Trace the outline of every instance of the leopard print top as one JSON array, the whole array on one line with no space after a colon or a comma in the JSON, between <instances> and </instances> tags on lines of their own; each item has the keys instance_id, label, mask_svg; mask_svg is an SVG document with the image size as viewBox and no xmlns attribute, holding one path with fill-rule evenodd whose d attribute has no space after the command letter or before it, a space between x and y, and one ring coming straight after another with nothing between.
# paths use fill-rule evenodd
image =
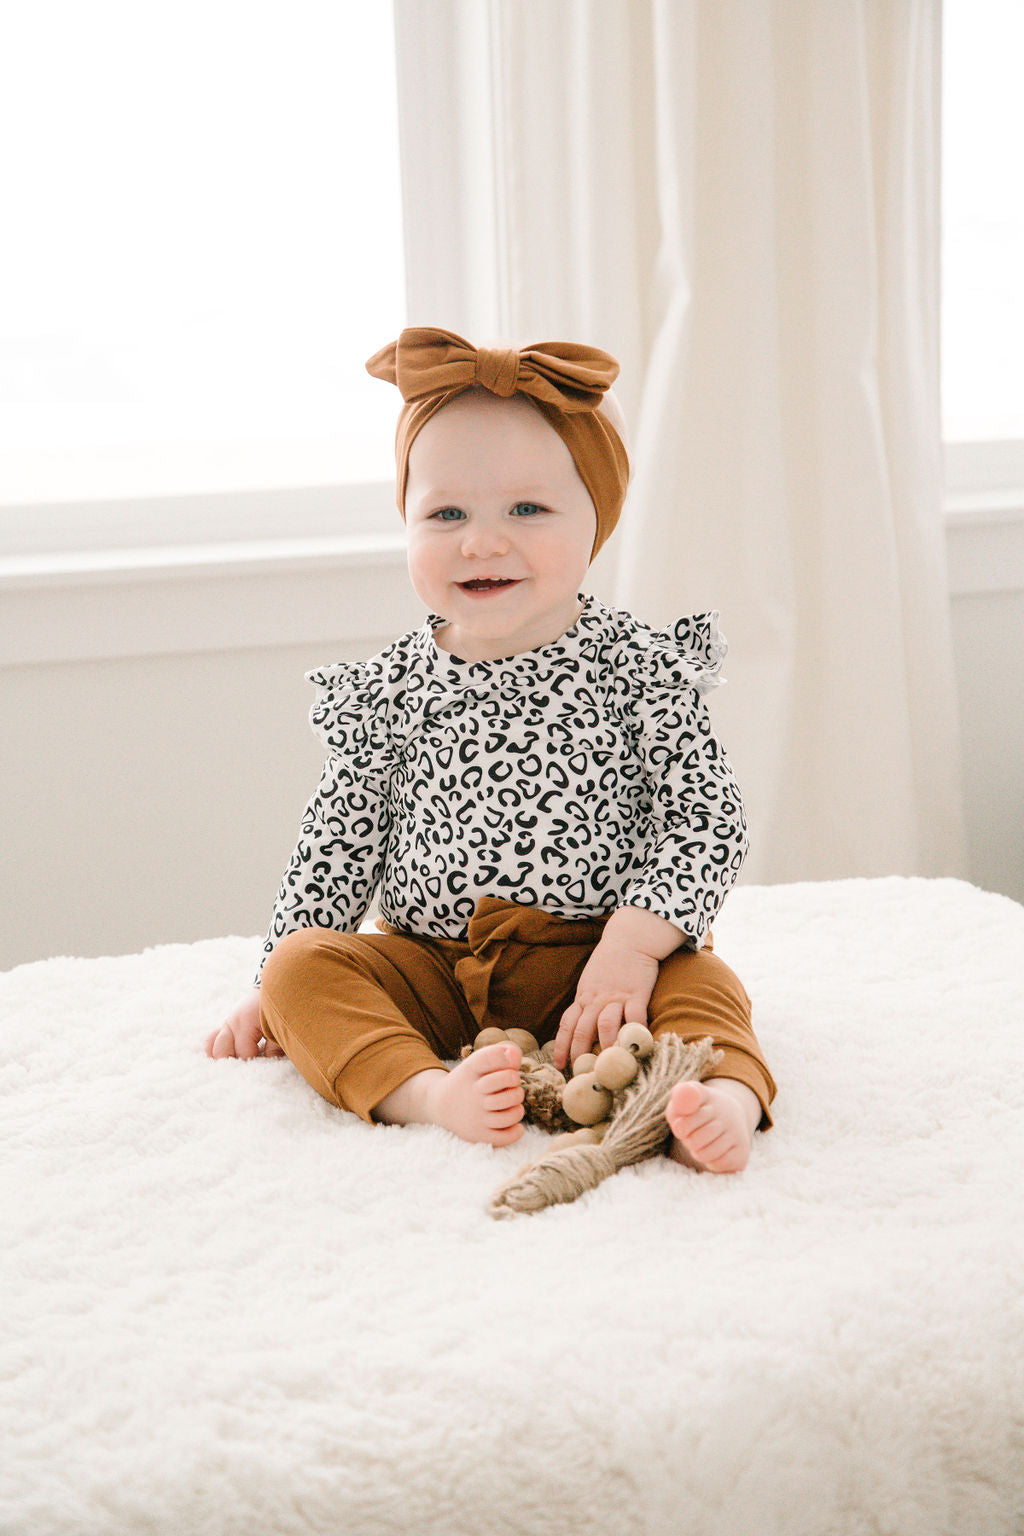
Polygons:
<instances>
[{"instance_id":1,"label":"leopard print top","mask_svg":"<svg viewBox=\"0 0 1024 1536\"><path fill-rule=\"evenodd\" d=\"M713 733L702 695L717 684L727 648L713 612L681 619L663 632L582 593L578 622L555 642L499 660L468 663L436 646L433 632L446 622L435 614L365 663L333 665L306 675L319 691L309 719L328 753L320 782L304 812L299 840L282 880L262 959L287 932L318 925L344 932L357 930L379 885L381 917L408 933L463 939L477 900L489 894L573 919L602 915L623 904L644 908L673 922L698 949L746 857L748 841L741 799L727 756Z\"/></svg>"}]
</instances>

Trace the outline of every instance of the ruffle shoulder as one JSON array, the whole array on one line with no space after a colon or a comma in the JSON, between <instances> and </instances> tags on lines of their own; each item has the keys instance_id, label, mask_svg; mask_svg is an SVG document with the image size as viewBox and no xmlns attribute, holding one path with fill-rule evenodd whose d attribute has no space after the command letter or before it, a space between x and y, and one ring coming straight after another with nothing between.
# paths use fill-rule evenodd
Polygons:
<instances>
[{"instance_id":1,"label":"ruffle shoulder","mask_svg":"<svg viewBox=\"0 0 1024 1536\"><path fill-rule=\"evenodd\" d=\"M643 629L636 635L634 645L634 675L637 686L644 693L678 692L691 687L701 696L725 682L720 673L729 647L720 629L718 609L703 613L682 617L663 630Z\"/></svg>"},{"instance_id":2,"label":"ruffle shoulder","mask_svg":"<svg viewBox=\"0 0 1024 1536\"><path fill-rule=\"evenodd\" d=\"M318 690L309 714L309 725L329 754L358 755L363 767L385 768L388 754L387 708L388 704L386 668L375 658L369 662L337 663L305 673L306 680Z\"/></svg>"}]
</instances>

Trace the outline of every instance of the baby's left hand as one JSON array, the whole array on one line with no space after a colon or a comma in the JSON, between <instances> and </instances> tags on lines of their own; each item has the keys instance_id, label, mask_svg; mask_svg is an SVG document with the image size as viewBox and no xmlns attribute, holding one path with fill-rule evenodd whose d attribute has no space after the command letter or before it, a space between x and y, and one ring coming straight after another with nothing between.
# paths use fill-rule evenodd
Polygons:
<instances>
[{"instance_id":1,"label":"baby's left hand","mask_svg":"<svg viewBox=\"0 0 1024 1536\"><path fill-rule=\"evenodd\" d=\"M569 1059L574 1064L577 1057L589 1051L597 1038L603 1048L614 1043L623 1024L627 1022L647 1023L647 1006L659 974L659 960L606 935L596 946L580 977L574 1002L563 1014L555 1040L554 1065L561 1071Z\"/></svg>"}]
</instances>

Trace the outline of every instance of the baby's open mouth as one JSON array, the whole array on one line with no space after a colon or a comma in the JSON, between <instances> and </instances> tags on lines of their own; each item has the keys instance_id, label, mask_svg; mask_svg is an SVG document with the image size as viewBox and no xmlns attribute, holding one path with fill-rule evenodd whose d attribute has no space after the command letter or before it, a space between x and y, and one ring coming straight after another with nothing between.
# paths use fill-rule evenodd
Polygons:
<instances>
[{"instance_id":1,"label":"baby's open mouth","mask_svg":"<svg viewBox=\"0 0 1024 1536\"><path fill-rule=\"evenodd\" d=\"M515 580L499 578L480 578L458 584L465 589L472 590L486 590L516 584Z\"/></svg>"}]
</instances>

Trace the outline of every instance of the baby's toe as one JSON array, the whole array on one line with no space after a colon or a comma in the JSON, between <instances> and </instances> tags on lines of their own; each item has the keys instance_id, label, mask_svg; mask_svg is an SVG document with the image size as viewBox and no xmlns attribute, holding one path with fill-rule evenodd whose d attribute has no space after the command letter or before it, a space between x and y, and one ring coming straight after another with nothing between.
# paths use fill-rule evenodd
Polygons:
<instances>
[{"instance_id":1,"label":"baby's toe","mask_svg":"<svg viewBox=\"0 0 1024 1536\"><path fill-rule=\"evenodd\" d=\"M476 1075L481 1077L493 1072L510 1069L518 1070L522 1057L522 1050L512 1042L500 1042L480 1048L467 1057L464 1064Z\"/></svg>"},{"instance_id":2,"label":"baby's toe","mask_svg":"<svg viewBox=\"0 0 1024 1536\"><path fill-rule=\"evenodd\" d=\"M698 1082L688 1080L677 1084L670 1095L666 1110L666 1116L675 1130L677 1122L689 1121L706 1103L707 1094Z\"/></svg>"},{"instance_id":3,"label":"baby's toe","mask_svg":"<svg viewBox=\"0 0 1024 1536\"><path fill-rule=\"evenodd\" d=\"M731 1149L732 1141L727 1131L717 1123L701 1129L686 1138L686 1144L689 1151L700 1158L706 1165L711 1163Z\"/></svg>"}]
</instances>

